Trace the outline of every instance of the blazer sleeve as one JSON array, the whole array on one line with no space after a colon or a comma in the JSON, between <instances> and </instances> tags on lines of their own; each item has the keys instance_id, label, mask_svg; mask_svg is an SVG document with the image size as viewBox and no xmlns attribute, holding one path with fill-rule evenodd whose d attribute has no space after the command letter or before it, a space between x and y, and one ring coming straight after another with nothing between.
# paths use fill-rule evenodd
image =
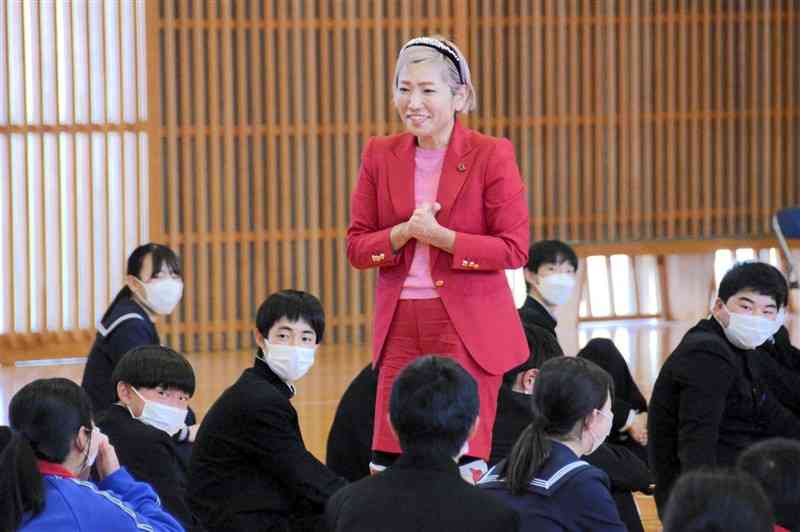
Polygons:
<instances>
[{"instance_id":1,"label":"blazer sleeve","mask_svg":"<svg viewBox=\"0 0 800 532\"><path fill-rule=\"evenodd\" d=\"M735 369L726 362L722 363L718 355L703 351L692 352L691 365L684 365L676 373L676 378L680 383L678 419L678 455L681 465L681 471L685 472L699 467L716 465L716 449L719 437L719 429L726 403L726 398L735 378Z\"/></svg>"},{"instance_id":2,"label":"blazer sleeve","mask_svg":"<svg viewBox=\"0 0 800 532\"><path fill-rule=\"evenodd\" d=\"M346 481L331 471L307 450L298 433L294 430L291 413L278 405L266 404L256 410L249 429L246 434L249 443L248 447L257 453L259 465L283 481L284 485L296 495L314 506L318 513L322 513L325 504L330 496L346 484Z\"/></svg>"},{"instance_id":3,"label":"blazer sleeve","mask_svg":"<svg viewBox=\"0 0 800 532\"><path fill-rule=\"evenodd\" d=\"M471 264L478 264L481 270L499 270L520 268L527 263L530 230L528 208L525 190L516 162L512 144L506 139L499 139L487 164L487 172L483 194L483 209L487 227L487 234L472 234L461 232L456 233L453 255L452 269L472 270L476 267Z\"/></svg>"},{"instance_id":4,"label":"blazer sleeve","mask_svg":"<svg viewBox=\"0 0 800 532\"><path fill-rule=\"evenodd\" d=\"M390 266L397 264L400 254L392 250L390 235L392 227L383 228L379 226L379 206L377 172L374 162L374 148L372 138L367 144L362 155L362 161L356 185L351 200L351 221L347 231L346 244L346 250L349 261L354 268L361 269Z\"/></svg>"}]
</instances>

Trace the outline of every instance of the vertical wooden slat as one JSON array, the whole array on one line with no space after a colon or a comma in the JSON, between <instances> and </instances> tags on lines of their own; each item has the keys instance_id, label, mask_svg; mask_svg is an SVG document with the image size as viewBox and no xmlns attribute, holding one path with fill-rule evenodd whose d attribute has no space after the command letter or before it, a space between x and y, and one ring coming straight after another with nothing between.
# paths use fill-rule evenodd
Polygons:
<instances>
[{"instance_id":1,"label":"vertical wooden slat","mask_svg":"<svg viewBox=\"0 0 800 532\"><path fill-rule=\"evenodd\" d=\"M616 35L610 40L609 57L614 59L613 68L609 69L611 81L619 78L619 82L608 88L613 100L619 99L618 108L609 115L618 117L614 138L619 138L617 147L609 149L609 154L619 154L614 158L610 158L609 162L618 170L612 173L611 183L616 184L612 189L616 194L609 197L609 210L613 212L618 211L620 215L612 226L617 227L617 237L623 240L629 240L632 222L631 197L631 144L633 136L632 131L632 104L630 92L631 70L636 67L630 61L631 52L629 42L630 26L635 25L635 21L622 22L617 26ZM622 1L619 5L620 14L630 17L632 8L630 2Z\"/></svg>"},{"instance_id":2,"label":"vertical wooden slat","mask_svg":"<svg viewBox=\"0 0 800 532\"><path fill-rule=\"evenodd\" d=\"M220 60L223 104L223 129L224 161L222 170L224 174L223 187L224 205L218 205L222 210L220 217L222 221L221 232L223 236L224 264L219 272L225 279L225 292L219 303L223 305L224 313L224 321L228 324L226 328L230 330L236 319L236 306L238 301L237 278L237 244L234 237L235 232L237 184L233 134L235 125L233 115L234 90L232 44L233 35L231 14L232 4L229 0L221 3L223 29L220 33L222 41L222 55ZM229 350L235 348L237 343L232 340L238 334L231 330L223 336L223 349ZM237 3L237 9L244 9L244 3ZM242 186L243 176L239 176L238 186ZM240 142L244 142L246 137L240 136ZM239 77L244 75L239 71Z\"/></svg>"},{"instance_id":3,"label":"vertical wooden slat","mask_svg":"<svg viewBox=\"0 0 800 532\"><path fill-rule=\"evenodd\" d=\"M238 74L237 79L238 139L239 143L237 156L238 164L237 172L239 188L239 218L238 230L241 234L256 233L251 221L253 212L252 203L259 203L259 196L252 197L250 183L252 178L248 161L248 146L252 149L258 138L256 125L258 121L252 114L252 101L248 95L248 85L252 87L254 70L259 70L261 66L248 62L248 58L256 48L255 41L251 39L249 48L246 41L248 20L253 20L256 9L252 3L248 6L241 2L237 7L236 26L237 50L236 61ZM254 314L253 295L253 287L250 281L253 270L253 256L250 246L260 247L260 240L254 238L252 242L243 240L238 243L239 251L238 256L234 255L235 242L230 250L232 261L238 262L240 271L237 291L239 295L238 302L233 309L232 320L237 320L237 313L241 313L241 319L246 321ZM235 346L251 347L251 335L244 334L240 336ZM253 159L254 166L260 166L260 159ZM234 228L228 228L229 233ZM249 7L250 12L245 11Z\"/></svg>"},{"instance_id":4,"label":"vertical wooden slat","mask_svg":"<svg viewBox=\"0 0 800 532\"><path fill-rule=\"evenodd\" d=\"M572 118L569 123L569 139L567 149L569 156L569 181L565 201L569 201L568 217L565 221L564 228L560 235L562 239L573 240L578 240L582 224L580 223L581 213L579 205L581 194L579 190L579 181L580 177L579 164L580 148L579 133L581 126ZM573 118L582 115L579 106L579 70L580 64L579 59L581 51L578 44L578 39L584 27L583 23L565 28L569 36L569 52L572 58L569 62L569 103L567 107L567 113ZM581 20L580 3L574 0L570 3L568 14L572 18Z\"/></svg>"},{"instance_id":5,"label":"vertical wooden slat","mask_svg":"<svg viewBox=\"0 0 800 532\"><path fill-rule=\"evenodd\" d=\"M535 194L531 185L532 177L531 151L539 148L531 143L531 129L524 122L532 116L532 89L531 62L536 59L532 49L531 34L528 21L530 17L530 3L522 1L520 7L522 21L520 27L520 49L525 51L519 54L521 60L519 81L521 86L520 95L520 112L522 120L520 135L520 142L517 148L520 155L519 161L522 176L528 185L530 229L532 238L536 237L538 224L536 220L541 215L540 211L535 210L536 204L529 199Z\"/></svg>"},{"instance_id":6,"label":"vertical wooden slat","mask_svg":"<svg viewBox=\"0 0 800 532\"><path fill-rule=\"evenodd\" d=\"M36 289L36 296L41 302L39 310L39 318L40 330L45 331L49 330L48 321L48 291L49 281L48 270L47 249L47 232L53 228L48 227L47 220L45 196L48 192L46 184L47 169L45 165L45 133L39 134L40 150L39 156L40 180L39 200L40 216L40 233L39 260L37 266L39 273L38 277L40 285ZM42 11L45 6L40 4L32 6L36 9L39 54L38 67L39 97L39 124L45 124L44 104L45 100L45 87L43 74L44 48L42 21ZM57 219L56 224L60 223ZM57 74L53 77L57 78Z\"/></svg>"},{"instance_id":7,"label":"vertical wooden slat","mask_svg":"<svg viewBox=\"0 0 800 532\"><path fill-rule=\"evenodd\" d=\"M7 210L6 230L7 242L7 261L6 270L8 278L8 293L5 308L5 316L7 316L8 331L12 336L16 331L15 317L16 313L16 296L14 288L17 275L14 267L16 252L14 244L14 203L9 200ZM0 7L3 16L2 23L4 25L6 57L4 66L6 79L6 88L5 109L9 124L12 124L11 108L11 76L10 45L11 47L9 4ZM11 134L4 134L7 152L7 182L3 188L7 194L7 198L13 198L13 169L12 138Z\"/></svg>"},{"instance_id":8,"label":"vertical wooden slat","mask_svg":"<svg viewBox=\"0 0 800 532\"><path fill-rule=\"evenodd\" d=\"M291 75L292 85L289 89L294 94L291 109L287 107L286 111L291 113L294 135L291 155L293 196L287 204L292 206L296 232L285 249L291 253L295 278L292 285L308 291L306 243L310 244L308 231L301 234L300 230L306 228L306 206L307 168L305 160L305 147L309 144L308 129L303 118L303 111L308 97L301 88L301 85L309 86L301 80L307 79L303 74L303 63L300 59L303 55L303 32L300 28L302 20L300 3L294 3L292 13L291 50L295 59L292 63ZM305 11L313 6L306 4Z\"/></svg>"},{"instance_id":9,"label":"vertical wooden slat","mask_svg":"<svg viewBox=\"0 0 800 532\"><path fill-rule=\"evenodd\" d=\"M63 281L65 274L63 270L67 266L64 256L66 232L62 217L58 215L58 230L56 240L57 244L56 249L58 265L56 270L59 271L57 300L55 304L57 329L60 333L66 328L64 312L64 303L67 299L65 295L66 288ZM54 63L53 67L55 72L54 81L55 115L55 125L62 126L61 115L60 88L61 83L59 65L60 30L62 29L58 22L58 7L52 6L53 18L53 35L54 41L53 45ZM61 154L62 138L62 133L55 133L56 162L57 166L57 203L59 212L68 212L64 199L65 192L62 180L62 158Z\"/></svg>"},{"instance_id":10,"label":"vertical wooden slat","mask_svg":"<svg viewBox=\"0 0 800 532\"><path fill-rule=\"evenodd\" d=\"M641 3L634 0L630 4L631 22L627 36L621 46L630 50L629 61L630 67L629 94L629 104L624 107L624 112L630 114L629 128L630 135L626 148L629 154L625 159L627 168L632 219L630 223L629 238L636 240L643 238L642 186L645 179L642 162L645 145L641 122L643 95L641 90L642 80L642 53L644 46L643 34L642 30L648 25L641 15ZM629 70L621 66L621 73ZM623 185L623 190L628 190L627 186Z\"/></svg>"},{"instance_id":11,"label":"vertical wooden slat","mask_svg":"<svg viewBox=\"0 0 800 532\"><path fill-rule=\"evenodd\" d=\"M210 266L211 242L209 238L199 239L200 234L207 235L209 231L208 208L208 144L209 138L213 138L213 132L206 113L206 94L208 68L205 49L206 35L200 24L204 19L202 6L205 0L193 0L193 49L192 53L193 71L192 87L194 108L194 164L193 171L197 194L196 203L196 222L188 228L187 232L197 231L198 237L196 246L197 264L196 288L190 287L187 279L187 288L197 294L196 315L188 297L186 304L195 317L195 323L204 324L209 322L211 309L210 298ZM207 351L210 346L208 333L200 333L198 340L198 350ZM194 241L189 239L184 249L190 249Z\"/></svg>"},{"instance_id":12,"label":"vertical wooden slat","mask_svg":"<svg viewBox=\"0 0 800 532\"><path fill-rule=\"evenodd\" d=\"M220 107L220 90L221 76L227 76L225 72L220 72L220 55L219 48L220 30L218 25L211 25L209 29L208 46L209 52L208 65L210 152L210 183L211 195L210 208L211 232L213 240L209 247L211 266L211 306L209 315L212 324L220 323L223 319L224 299L223 288L225 280L223 270L223 245L222 200L223 174L221 156L221 143L224 129L221 124ZM222 332L214 332L211 336L211 350L224 349ZM220 22L217 2L208 2L209 20L213 22Z\"/></svg>"},{"instance_id":13,"label":"vertical wooden slat","mask_svg":"<svg viewBox=\"0 0 800 532\"><path fill-rule=\"evenodd\" d=\"M738 205L737 200L737 189L736 180L738 172L737 159L737 129L740 123L734 118L728 121L727 128L728 153L725 184L728 192L726 199L726 203L728 207L727 228L727 234L741 234L736 213ZM727 25L727 46L726 55L728 67L726 98L727 102L726 110L733 111L737 106L735 95L735 89L738 82L737 74L740 69L735 44L739 39L738 22L735 18L731 18ZM732 5L731 10L735 14Z\"/></svg>"},{"instance_id":14,"label":"vertical wooden slat","mask_svg":"<svg viewBox=\"0 0 800 532\"><path fill-rule=\"evenodd\" d=\"M605 76L610 75L607 63L606 43L607 39L605 28L605 24L597 23L595 30L595 55L594 60L597 67L596 71L599 75L594 79L598 80L595 89L595 114L599 117L594 129L594 143L597 148L594 154L595 169L594 174L594 204L593 209L596 214L592 240L607 240L609 235L606 231L608 207L605 197L609 178L603 159L604 153L609 149L604 134L604 123L611 123L610 115L607 104L606 84L601 82ZM595 14L598 20L600 19L600 6L595 4Z\"/></svg>"},{"instance_id":15,"label":"vertical wooden slat","mask_svg":"<svg viewBox=\"0 0 800 532\"><path fill-rule=\"evenodd\" d=\"M582 194L574 194L581 198L580 205L580 214L583 219L578 235L578 239L587 240L593 239L594 233L594 227L586 214L592 211L594 205L593 200L595 192L594 187L594 157L595 145L592 141L596 126L590 118L596 118L598 113L595 104L595 84L591 80L597 79L596 63L593 61L592 52L596 31L594 24L583 24L582 29L581 65L582 103L582 115L590 119L585 120L582 127L581 146L582 169L581 167L583 185ZM591 7L582 2L581 16L585 18L592 18Z\"/></svg>"},{"instance_id":16,"label":"vertical wooden slat","mask_svg":"<svg viewBox=\"0 0 800 532\"><path fill-rule=\"evenodd\" d=\"M250 67L252 100L252 111L250 121L252 129L253 193L253 230L256 236L265 232L264 206L265 202L263 141L267 134L265 128L267 124L263 116L264 103L262 97L262 79L261 74L264 63L260 41L262 37L266 39L266 29L256 26L250 26ZM255 292L249 299L249 306L244 314L248 318L254 313L257 307L266 296L267 287L265 250L267 245L266 238L256 238L254 242L254 260ZM257 17L259 8L258 3L254 2L251 6L251 20L258 22L264 20ZM266 10L266 6L261 3L261 8Z\"/></svg>"},{"instance_id":17,"label":"vertical wooden slat","mask_svg":"<svg viewBox=\"0 0 800 532\"><path fill-rule=\"evenodd\" d=\"M26 241L26 254L28 273L25 277L25 297L27 310L24 317L23 332L31 333L33 317L31 307L34 289L29 266L33 256L34 237L31 233L31 216L32 208L30 199L31 192L29 154L30 144L30 134L22 135L24 146L24 156L23 167L24 183L23 187L24 197L21 203L24 207L21 218L24 222L26 227L25 235ZM20 23L21 38L20 45L22 49L21 54L22 59L21 63L23 91L22 102L23 106L22 125L26 127L29 123L28 110L28 77L27 56L24 44L26 40L26 33L30 32L29 21L24 13L31 5L22 5L23 12Z\"/></svg>"},{"instance_id":18,"label":"vertical wooden slat","mask_svg":"<svg viewBox=\"0 0 800 532\"><path fill-rule=\"evenodd\" d=\"M111 208L110 188L109 143L110 133L106 131L102 134L103 142L103 178L104 184L103 213L105 229L104 233L105 245L105 253L102 264L106 279L104 296L106 300L102 303L101 307L110 302L111 284L111 261L112 231L110 214ZM101 3L101 50L99 54L101 58L101 68L103 103L103 114L102 122L107 124L109 120L109 78L107 65L108 59L107 36L107 3Z\"/></svg>"},{"instance_id":19,"label":"vertical wooden slat","mask_svg":"<svg viewBox=\"0 0 800 532\"><path fill-rule=\"evenodd\" d=\"M666 164L666 189L667 201L666 208L673 213L679 208L678 192L679 184L679 171L676 165L676 159L678 155L676 140L676 125L674 119L667 118L666 122L667 130L665 150ZM666 22L666 67L664 81L666 88L666 111L669 116L674 116L676 111L676 103L675 85L671 82L677 79L676 64L678 60L675 53L676 47L676 28L677 22ZM675 218L671 216L666 222L666 237L670 239L675 238L678 229ZM669 13L673 11L673 2L669 0L667 4Z\"/></svg>"},{"instance_id":20,"label":"vertical wooden slat","mask_svg":"<svg viewBox=\"0 0 800 532\"><path fill-rule=\"evenodd\" d=\"M127 205L127 191L126 152L125 147L126 135L124 131L119 133L120 141L120 157L119 161L120 173L120 199L121 239L121 255L120 259L124 265L129 250L128 236L128 226L127 213L129 209ZM125 67L124 54L123 9L127 4L120 2L117 7L117 35L119 70L119 123L122 125L126 124L125 115ZM121 272L113 272L114 278Z\"/></svg>"},{"instance_id":21,"label":"vertical wooden slat","mask_svg":"<svg viewBox=\"0 0 800 532\"><path fill-rule=\"evenodd\" d=\"M165 4L165 21L168 25L163 29L164 35L165 88L164 92L149 97L159 97L163 94L166 117L166 143L167 175L160 174L163 180L155 186L162 187L161 183L166 183L166 204L151 204L150 209L161 209L166 208L168 213L168 221L164 237L168 246L174 250L178 250L177 239L179 231L179 205L178 136L177 79L176 64L180 59L177 55L176 45L178 37L177 31L172 23L175 19L174 5L170 2ZM167 333L168 345L177 342L175 332L176 318L170 315L163 330ZM160 134L157 143L162 139Z\"/></svg>"},{"instance_id":22,"label":"vertical wooden slat","mask_svg":"<svg viewBox=\"0 0 800 532\"><path fill-rule=\"evenodd\" d=\"M290 88L289 83L288 34L288 0L277 0L278 72L278 77L280 116L279 126L280 130L280 148L279 157L281 210L281 224L282 244L280 248L281 280L281 288L290 288L293 283L292 257L290 251L293 247L290 235L293 228L291 222L291 177L292 168L290 156L290 142L289 123L290 113L288 96Z\"/></svg>"},{"instance_id":23,"label":"vertical wooden slat","mask_svg":"<svg viewBox=\"0 0 800 532\"><path fill-rule=\"evenodd\" d=\"M785 34L785 52L782 64L785 69L786 86L784 107L792 111L785 118L787 129L785 156L785 173L786 177L784 197L790 202L800 203L800 184L797 178L799 174L798 163L800 148L800 134L796 133L800 125L800 99L798 95L800 91L800 79L798 65L798 26L800 26L800 9L794 9L791 13L793 17L787 23L787 30ZM795 131L790 136L787 131ZM789 203L785 202L782 207Z\"/></svg>"},{"instance_id":24,"label":"vertical wooden slat","mask_svg":"<svg viewBox=\"0 0 800 532\"><path fill-rule=\"evenodd\" d=\"M345 77L347 84L347 107L348 111L346 121L348 129L346 159L348 163L345 167L345 174L341 177L345 192L348 196L356 178L358 169L357 164L359 153L357 143L359 138L357 134L358 122L358 105L360 96L356 86L357 80L355 61L346 62ZM358 334L359 297L358 282L358 272L348 266L343 254L340 250L341 268L349 272L348 317L350 324L349 333L351 338L356 338ZM356 5L354 1L348 6L347 15L348 27L346 35L347 48L352 54L357 48L355 24L357 19ZM339 209L342 218L339 223L339 227L346 227L349 218L343 209ZM337 248L339 250L346 249L343 241Z\"/></svg>"},{"instance_id":25,"label":"vertical wooden slat","mask_svg":"<svg viewBox=\"0 0 800 532\"><path fill-rule=\"evenodd\" d=\"M711 98L711 82L715 79L712 69L713 48L711 41L711 27L710 20L712 16L711 6L707 3L703 8L702 13L704 18L701 28L701 37L702 63L699 75L703 80L701 87L700 110L706 117L698 127L702 132L701 151L701 162L700 167L702 183L701 191L696 200L697 205L703 207L702 237L709 237L712 233L714 202L714 196L711 184L713 155L712 148L712 134L714 122Z\"/></svg>"},{"instance_id":26,"label":"vertical wooden slat","mask_svg":"<svg viewBox=\"0 0 800 532\"><path fill-rule=\"evenodd\" d=\"M321 125L326 126L322 135L320 168L321 172L320 194L321 222L323 229L328 236L322 239L321 267L322 271L322 284L325 296L322 300L327 315L332 317L336 313L334 299L335 290L334 267L335 255L333 245L339 240L330 234L336 227L333 220L333 184L334 180L333 147L333 130L331 126L331 107L332 91L336 89L331 84L331 58L330 37L335 30L321 28L320 33L319 51L320 65L319 94L319 109ZM328 2L320 2L320 19L328 20L330 16Z\"/></svg>"},{"instance_id":27,"label":"vertical wooden slat","mask_svg":"<svg viewBox=\"0 0 800 532\"><path fill-rule=\"evenodd\" d=\"M551 228L561 238L566 238L570 200L568 196L571 168L567 166L568 156L568 133L569 103L568 64L567 35L568 31L567 24L568 13L564 2L559 2L552 13L558 20L557 27L554 23L552 33L555 39L554 57L556 62L554 66L556 77L557 88L554 92L558 117L553 128L555 144L553 154L558 160L553 166L558 169L559 178L554 191L558 199L556 213L557 223Z\"/></svg>"},{"instance_id":28,"label":"vertical wooden slat","mask_svg":"<svg viewBox=\"0 0 800 532\"><path fill-rule=\"evenodd\" d=\"M268 187L267 194L268 198L267 215L268 219L267 232L271 237L269 241L268 267L269 291L274 291L282 286L279 275L280 243L277 237L279 231L278 210L279 201L278 192L278 179L277 142L274 128L277 123L276 112L277 104L275 90L277 83L275 76L275 30L265 29L265 69L264 84L266 88L265 106L267 110L266 121L270 131L267 136L267 149L266 160L268 165L268 174L267 179ZM273 2L264 0L263 7L265 18L270 19Z\"/></svg>"},{"instance_id":29,"label":"vertical wooden slat","mask_svg":"<svg viewBox=\"0 0 800 532\"><path fill-rule=\"evenodd\" d=\"M180 180L182 193L179 199L180 209L179 216L183 238L180 248L182 272L185 288L181 304L179 317L183 323L195 323L197 319L195 312L195 295L197 291L197 282L194 270L194 260L195 236L198 232L194 220L194 204L197 199L193 192L206 187L201 183L197 183L198 176L192 170L192 140L198 141L195 135L181 134L180 175L176 176L176 180ZM190 46L189 34L192 30L186 25L179 30L175 30L180 41L179 75L181 96L180 101L180 119L179 124L182 130L190 131L194 129L191 118L194 89L189 69L194 53ZM179 20L190 21L189 8L191 0L181 0L179 6ZM183 350L192 351L194 347L193 335L184 335Z\"/></svg>"}]
</instances>

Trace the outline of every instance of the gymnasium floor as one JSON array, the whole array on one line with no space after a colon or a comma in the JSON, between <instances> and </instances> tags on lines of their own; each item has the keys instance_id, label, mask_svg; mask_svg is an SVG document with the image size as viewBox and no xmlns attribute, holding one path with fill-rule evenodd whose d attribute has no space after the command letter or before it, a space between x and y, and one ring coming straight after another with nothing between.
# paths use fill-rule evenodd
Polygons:
<instances>
[{"instance_id":1,"label":"gymnasium floor","mask_svg":"<svg viewBox=\"0 0 800 532\"><path fill-rule=\"evenodd\" d=\"M306 445L319 459L324 460L327 435L339 398L352 378L370 359L369 349L362 345L323 345L318 353L317 362L308 375L297 386L298 392L293 402L298 411ZM648 399L662 362L693 322L628 322L582 324L573 338L575 344L584 343L594 336L612 337L628 360L633 376ZM191 404L201 417L223 390L237 379L243 369L252 364L253 352L217 352L213 353L188 355L197 375L198 388ZM34 379L42 377L63 376L80 382L83 369L83 360L74 359L62 364L44 363L40 365L20 367L0 367L0 424L7 424L8 401L20 387ZM660 527L651 497L637 497L646 531L659 531ZM793 335L796 342L800 336L795 325ZM565 332L558 331L563 343L569 344L564 337Z\"/></svg>"}]
</instances>

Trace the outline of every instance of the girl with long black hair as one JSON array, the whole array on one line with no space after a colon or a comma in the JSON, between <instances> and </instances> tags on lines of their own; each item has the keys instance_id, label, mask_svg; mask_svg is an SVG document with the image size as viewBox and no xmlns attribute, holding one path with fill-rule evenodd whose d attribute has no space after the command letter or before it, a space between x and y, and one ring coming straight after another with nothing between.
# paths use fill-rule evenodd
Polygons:
<instances>
[{"instance_id":1,"label":"girl with long black hair","mask_svg":"<svg viewBox=\"0 0 800 532\"><path fill-rule=\"evenodd\" d=\"M72 381L62 378L37 380L23 387L12 399L10 406L10 438L0 454L0 532L69 530L84 531L108 530L121 531L131 530L182 531L182 527L162 509L157 496L147 484L135 481L119 463L114 449L103 434L93 425L91 404L84 391ZM100 480L98 484L82 480L94 464Z\"/></svg>"}]
</instances>

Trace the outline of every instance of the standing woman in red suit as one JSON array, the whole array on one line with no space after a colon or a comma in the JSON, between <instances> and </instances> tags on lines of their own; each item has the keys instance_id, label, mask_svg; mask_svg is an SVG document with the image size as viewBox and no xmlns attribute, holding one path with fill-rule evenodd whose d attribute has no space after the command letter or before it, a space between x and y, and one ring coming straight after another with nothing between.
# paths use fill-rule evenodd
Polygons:
<instances>
[{"instance_id":1,"label":"standing woman in red suit","mask_svg":"<svg viewBox=\"0 0 800 532\"><path fill-rule=\"evenodd\" d=\"M488 460L498 392L503 373L528 359L528 348L504 270L518 268L526 264L529 239L529 221L525 189L510 141L485 135L462 126L456 115L475 108L475 94L466 60L454 43L435 36L412 39L401 48L395 69L393 102L405 127L405 133L370 139L364 150L358 180L351 202L351 221L346 238L349 262L357 269L378 268L374 325L373 362L379 373L373 442L374 464L388 466L401 449L387 419L391 386L403 367L421 355L434 354L452 357L474 377L479 384L480 414L464 455Z\"/></svg>"}]
</instances>

